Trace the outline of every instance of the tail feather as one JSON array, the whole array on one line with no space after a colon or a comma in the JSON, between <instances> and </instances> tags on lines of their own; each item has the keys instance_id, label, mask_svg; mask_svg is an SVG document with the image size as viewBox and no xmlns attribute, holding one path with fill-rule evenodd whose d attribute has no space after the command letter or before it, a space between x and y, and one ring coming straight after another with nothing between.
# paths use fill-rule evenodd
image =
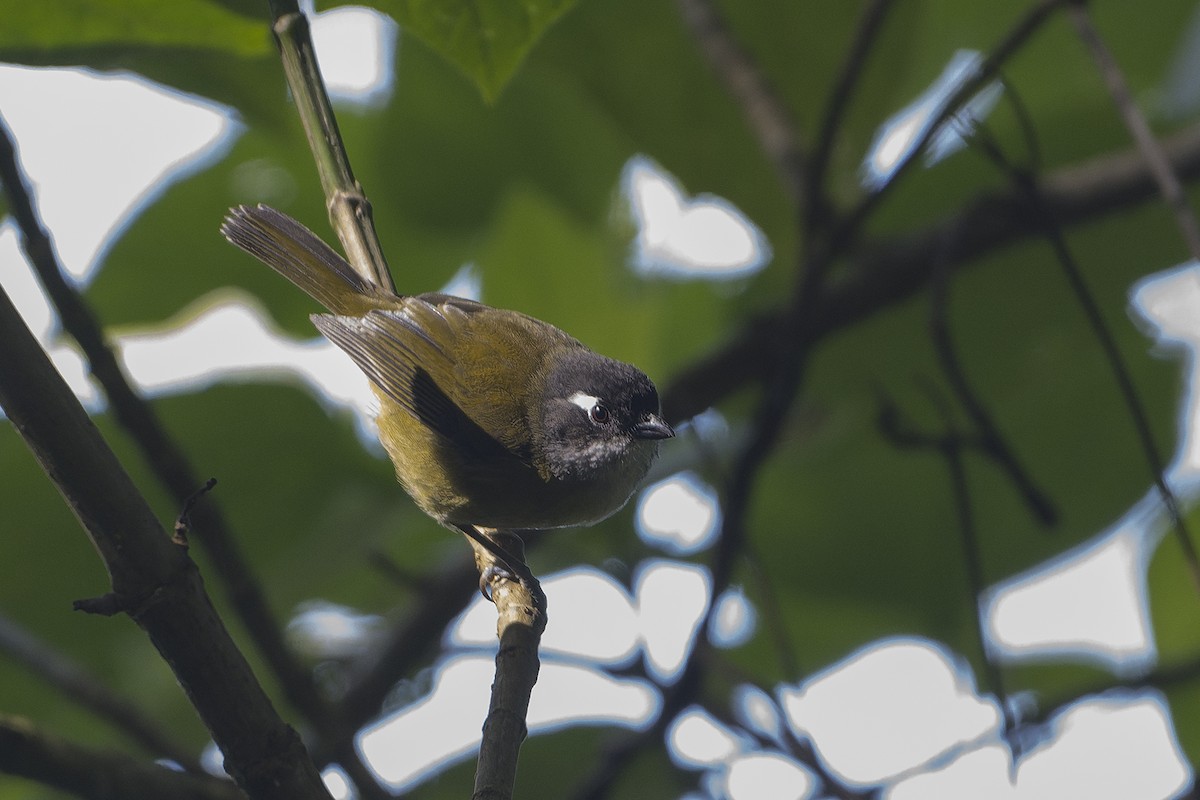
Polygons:
<instances>
[{"instance_id":1,"label":"tail feather","mask_svg":"<svg viewBox=\"0 0 1200 800\"><path fill-rule=\"evenodd\" d=\"M231 210L221 226L221 231L228 241L266 264L337 315L360 313L378 304L368 302L367 298L378 295L379 290L356 273L347 261L316 235L296 220L268 206L261 204L255 207L239 206Z\"/></svg>"}]
</instances>

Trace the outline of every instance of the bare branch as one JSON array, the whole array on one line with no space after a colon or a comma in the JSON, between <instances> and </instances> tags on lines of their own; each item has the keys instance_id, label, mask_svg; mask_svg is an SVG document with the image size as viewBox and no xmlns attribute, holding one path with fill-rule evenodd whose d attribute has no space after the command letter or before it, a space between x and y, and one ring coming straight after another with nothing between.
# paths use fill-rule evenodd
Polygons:
<instances>
[{"instance_id":1,"label":"bare branch","mask_svg":"<svg viewBox=\"0 0 1200 800\"><path fill-rule=\"evenodd\" d=\"M850 248L891 187L908 170L940 126L1001 69L1002 65L1026 44L1064 0L1041 0L1020 18L992 50L976 74L957 91L906 160L898 166L890 183L868 195L820 239L804 239L806 252L797 259L798 272L789 303L773 323L772 339L764 344L762 352L773 354L757 361L763 369L764 391L753 418L750 436L736 460L725 495L721 530L712 555L712 597L718 597L732 580L739 555L748 537L747 522L756 477L778 442L787 415L801 387L812 347L822 334L832 288L826 284L834 262ZM693 653L680 683L698 692L703 685L703 661ZM697 645L697 653L703 653L708 645L703 635ZM670 402L678 384L670 386L666 395ZM707 614L711 615L717 604L711 603ZM668 413L675 411L668 403Z\"/></svg>"},{"instance_id":2,"label":"bare branch","mask_svg":"<svg viewBox=\"0 0 1200 800\"><path fill-rule=\"evenodd\" d=\"M59 689L64 696L78 703L118 728L152 755L172 760L191 773L202 771L193 751L178 742L153 719L143 713L131 699L119 696L86 668L7 617L0 615L0 650L28 668L34 675Z\"/></svg>"},{"instance_id":3,"label":"bare branch","mask_svg":"<svg viewBox=\"0 0 1200 800\"><path fill-rule=\"evenodd\" d=\"M280 719L210 602L198 572L185 550L172 544L142 496L22 320L5 292L0 291L0 404L87 532L112 578L111 606L124 610L144 629L174 672L226 757L227 770L255 798L328 798L328 794L298 735ZM5 176L11 204L17 183Z\"/></svg>"},{"instance_id":4,"label":"bare branch","mask_svg":"<svg viewBox=\"0 0 1200 800\"><path fill-rule=\"evenodd\" d=\"M373 284L395 292L395 287L374 227L371 204L353 174L316 58L307 18L299 9L295 0L270 0L273 32L281 54L285 75L317 166L331 221L351 264L357 272Z\"/></svg>"},{"instance_id":5,"label":"bare branch","mask_svg":"<svg viewBox=\"0 0 1200 800\"><path fill-rule=\"evenodd\" d=\"M984 193L964 205L962 209L914 233L866 241L839 272L826 291L809 335L816 339L851 326L872 315L910 299L927 284L940 252L950 268L964 268L986 255L1041 233L1040 224L1029 216L1025 196L1014 188ZM1134 207L1156 197L1156 183L1137 150L1126 150L1051 171L1038 181L1044 204L1062 227L1085 224ZM727 345L708 354L676 376L663 392L664 411L672 423L690 418L751 383L764 380L770 368L769 356L781 336L782 311L752 319ZM1162 140L1163 150L1178 175L1187 181L1200 177L1200 125L1194 125Z\"/></svg>"},{"instance_id":6,"label":"bare branch","mask_svg":"<svg viewBox=\"0 0 1200 800\"><path fill-rule=\"evenodd\" d=\"M1053 697L1040 704L1034 714L1020 723L1027 724L1045 721L1067 707L1088 698L1111 691L1134 691L1150 688L1166 691L1184 684L1194 684L1200 676L1200 654L1193 654L1188 658L1161 665L1139 676L1114 680L1103 681Z\"/></svg>"},{"instance_id":7,"label":"bare branch","mask_svg":"<svg viewBox=\"0 0 1200 800\"><path fill-rule=\"evenodd\" d=\"M1200 557L1192 539L1178 500L1165 478L1165 463L1150 427L1149 418L1128 368L1080 265L1069 246L1060 224L1047 205L1033 175L1009 162L985 129L981 129L975 143L1027 198L1032 218L1042 229L1043 234L1051 246L1069 286L1083 312L1113 376L1119 394L1131 419L1154 483L1170 519L1196 591L1200 594Z\"/></svg>"},{"instance_id":8,"label":"bare branch","mask_svg":"<svg viewBox=\"0 0 1200 800\"><path fill-rule=\"evenodd\" d=\"M809 203L804 226L810 236L819 225L825 224L830 211L825 193L824 184L834 146L846 111L861 74L888 13L893 6L893 0L872 0L863 11L857 30L826 106L811 158L805 195Z\"/></svg>"},{"instance_id":9,"label":"bare branch","mask_svg":"<svg viewBox=\"0 0 1200 800\"><path fill-rule=\"evenodd\" d=\"M991 50L974 73L960 84L958 88L946 101L940 113L931 122L904 157L897 163L888 181L877 189L869 193L841 220L830 235L831 249L836 252L843 250L855 237L892 189L920 158L932 140L969 100L990 82L996 79L1005 63L1024 47L1060 7L1074 0L1037 0Z\"/></svg>"},{"instance_id":10,"label":"bare branch","mask_svg":"<svg viewBox=\"0 0 1200 800\"><path fill-rule=\"evenodd\" d=\"M1014 723L1010 711L1003 673L992 657L988 645L979 603L986 586L982 558L964 461L964 451L974 444L971 438L956 430L951 417L948 403L930 387L929 397L943 417L944 430L938 433L924 433L900 424L899 412L886 400L880 415L880 429L884 436L897 447L930 450L938 453L946 464L954 507L958 520L958 529L971 604L973 627L989 686L996 695L1002 710L1005 734L1011 733ZM946 299L935 292L934 306L942 304ZM935 309L935 316L942 313Z\"/></svg>"},{"instance_id":11,"label":"bare branch","mask_svg":"<svg viewBox=\"0 0 1200 800\"><path fill-rule=\"evenodd\" d=\"M24 251L56 309L65 330L74 338L87 360L90 371L102 387L116 420L129 434L153 472L181 508L189 506L196 491L204 485L181 448L166 431L152 405L146 402L132 387L109 344L99 321L76 289L66 279L50 237L38 217L8 129L0 119L0 175L15 219L21 232ZM288 699L322 731L331 728L331 713L307 671L289 649L270 609L261 585L247 564L223 514L213 498L207 498L190 516L196 539L211 556L211 562L233 606L280 683Z\"/></svg>"},{"instance_id":12,"label":"bare branch","mask_svg":"<svg viewBox=\"0 0 1200 800\"><path fill-rule=\"evenodd\" d=\"M395 627L387 640L351 668L349 687L339 701L346 724L354 728L361 727L379 712L380 704L397 681L416 670L430 654L430 648L439 644L442 632L476 594L477 576L475 565L470 559L463 558L449 567L418 595L417 602L405 622Z\"/></svg>"},{"instance_id":13,"label":"bare branch","mask_svg":"<svg viewBox=\"0 0 1200 800\"><path fill-rule=\"evenodd\" d=\"M773 164L781 184L796 203L803 200L805 160L787 108L753 59L731 33L727 23L711 0L676 0L679 12L702 53L739 106L760 147Z\"/></svg>"},{"instance_id":14,"label":"bare branch","mask_svg":"<svg viewBox=\"0 0 1200 800\"><path fill-rule=\"evenodd\" d=\"M1157 184L1160 194L1173 215L1181 236L1194 259L1200 259L1200 226L1180 182L1162 148L1134 100L1129 87L1119 66L1094 25L1086 5L1077 0L1069 6L1069 14L1079 36L1090 52L1120 114Z\"/></svg>"},{"instance_id":15,"label":"bare branch","mask_svg":"<svg viewBox=\"0 0 1200 800\"><path fill-rule=\"evenodd\" d=\"M961 408L970 419L977 439L977 449L999 467L1007 476L1039 523L1045 526L1052 526L1057 522L1058 512L1052 500L1033 480L1005 439L986 404L970 383L962 364L950 330L948 317L950 275L944 261L940 260L931 285L930 322L930 336L941 370ZM962 460L958 453L946 456L948 460ZM984 589L980 584L976 596Z\"/></svg>"},{"instance_id":16,"label":"bare branch","mask_svg":"<svg viewBox=\"0 0 1200 800\"><path fill-rule=\"evenodd\" d=\"M705 670L701 666L711 647L706 636L697 637L696 645L679 679L663 691L662 706L653 724L642 730L623 737L599 754L586 777L569 795L574 800L603 800L609 796L614 785L621 775L635 759L657 743L662 742L670 725L682 710L692 703L699 693Z\"/></svg>"},{"instance_id":17,"label":"bare branch","mask_svg":"<svg viewBox=\"0 0 1200 800\"><path fill-rule=\"evenodd\" d=\"M9 716L0 715L0 771L31 779L89 800L110 800L115 797L134 798L160 798L164 800L237 800L245 797L232 782L201 774L181 773L157 764L138 760L126 754L87 748L39 730L27 721Z\"/></svg>"},{"instance_id":18,"label":"bare branch","mask_svg":"<svg viewBox=\"0 0 1200 800\"><path fill-rule=\"evenodd\" d=\"M540 671L538 648L547 623L545 596L532 574L522 575L520 582L501 575L496 569L529 571L524 562L524 543L516 533L481 529L479 535L494 543L505 557L503 565L497 563L497 550L482 544L463 529L473 545L477 567L481 576L490 577L490 594L498 613L497 628L499 647L496 657L496 671L487 715L483 727L472 800L510 800L513 795L520 748L527 735L526 719L531 693Z\"/></svg>"}]
</instances>

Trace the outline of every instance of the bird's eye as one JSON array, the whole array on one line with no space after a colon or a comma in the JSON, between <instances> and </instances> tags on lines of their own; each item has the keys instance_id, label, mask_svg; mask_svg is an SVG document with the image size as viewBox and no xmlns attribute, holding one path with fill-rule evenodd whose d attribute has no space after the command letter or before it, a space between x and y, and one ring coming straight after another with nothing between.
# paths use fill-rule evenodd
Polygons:
<instances>
[{"instance_id":1,"label":"bird's eye","mask_svg":"<svg viewBox=\"0 0 1200 800\"><path fill-rule=\"evenodd\" d=\"M578 391L566 399L585 412L592 423L599 426L606 426L612 421L613 417L611 410L600 398L582 391Z\"/></svg>"},{"instance_id":2,"label":"bird's eye","mask_svg":"<svg viewBox=\"0 0 1200 800\"><path fill-rule=\"evenodd\" d=\"M607 425L612 419L612 414L608 407L601 403L597 402L588 409L588 416L592 423L599 425Z\"/></svg>"}]
</instances>

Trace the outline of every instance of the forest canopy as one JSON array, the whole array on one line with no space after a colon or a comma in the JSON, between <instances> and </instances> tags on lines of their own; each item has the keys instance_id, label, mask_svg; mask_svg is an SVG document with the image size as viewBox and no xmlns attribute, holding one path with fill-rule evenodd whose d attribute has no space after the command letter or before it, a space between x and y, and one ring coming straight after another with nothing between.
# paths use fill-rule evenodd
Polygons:
<instances>
[{"instance_id":1,"label":"forest canopy","mask_svg":"<svg viewBox=\"0 0 1200 800\"><path fill-rule=\"evenodd\" d=\"M893 797L1013 796L1176 797L1191 791L1200 747L1200 565L1195 557L1194 344L1200 336L1200 226L1193 211L1200 156L1200 20L1192 3L956 2L494 2L381 0L361 6L322 2L307 14L344 143L399 293L448 291L545 320L653 377L676 434L625 509L592 528L533 533L525 543L549 604L515 797ZM231 207L270 204L336 245L344 231L301 124L305 101L288 85L271 21L289 7L246 0L109 3L5 3L0 34L0 111L11 147L0 147L0 284L123 465L165 552L88 535L27 445L17 408L59 407L23 377L28 358L8 337L0 367L0 467L0 797L104 796L104 785L169 797L237 797L221 773L221 687L243 691L224 663L202 664L209 628L165 641L120 587L186 574L192 601L208 596L256 680L247 691L280 716L235 724L249 747L270 745L300 786L321 772L334 796L458 797L468 793L496 666L496 609L481 597L468 543L424 515L401 490L374 433L368 381L312 327L313 301L229 245L218 231ZM215 706L198 707L187 674L211 680ZM226 752L225 768L253 795L248 767ZM21 319L0 309L0 329L15 336ZM92 465L81 427L75 464Z\"/></svg>"}]
</instances>

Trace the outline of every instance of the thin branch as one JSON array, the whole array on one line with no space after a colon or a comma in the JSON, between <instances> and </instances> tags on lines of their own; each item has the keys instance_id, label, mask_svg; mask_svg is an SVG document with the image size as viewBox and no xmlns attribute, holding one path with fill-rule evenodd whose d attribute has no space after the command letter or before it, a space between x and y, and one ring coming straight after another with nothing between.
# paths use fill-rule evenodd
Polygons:
<instances>
[{"instance_id":1,"label":"thin branch","mask_svg":"<svg viewBox=\"0 0 1200 800\"><path fill-rule=\"evenodd\" d=\"M676 0L679 12L701 52L740 108L745 119L761 148L772 163L782 185L794 202L800 205L804 198L806 162L795 129L786 106L755 62L733 35L726 21L711 0Z\"/></svg>"},{"instance_id":2,"label":"thin branch","mask_svg":"<svg viewBox=\"0 0 1200 800\"><path fill-rule=\"evenodd\" d=\"M1031 218L1039 225L1052 248L1070 288L1081 308L1110 368L1119 393L1131 419L1154 483L1171 520L1175 535L1196 590L1200 594L1200 560L1178 501L1165 479L1165 464L1153 435L1145 408L1111 331L1056 218L1045 202L1034 176L1010 162L984 128L979 128L974 143L1012 182L1027 198Z\"/></svg>"},{"instance_id":3,"label":"thin branch","mask_svg":"<svg viewBox=\"0 0 1200 800\"><path fill-rule=\"evenodd\" d=\"M506 556L504 565L497 564L497 550L472 542L477 567L481 576L490 576L490 594L498 613L497 631L500 642L496 657L496 671L487 714L483 726L472 800L511 800L515 783L519 751L527 735L526 719L531 693L540 671L538 648L547 623L546 598L532 574L525 575L520 582L499 574L496 569L529 571L524 564L524 544L520 536L512 532L481 529L478 533L495 544Z\"/></svg>"},{"instance_id":4,"label":"thin branch","mask_svg":"<svg viewBox=\"0 0 1200 800\"><path fill-rule=\"evenodd\" d=\"M1136 387L1101 310L1060 230L1055 226L1048 235L1068 281L1089 322L1110 366L1115 381L1135 427L1147 464L1162 501L1173 523L1173 529L1196 588L1200 593L1200 560L1178 501L1165 479L1165 463L1150 427L1149 419Z\"/></svg>"},{"instance_id":5,"label":"thin branch","mask_svg":"<svg viewBox=\"0 0 1200 800\"><path fill-rule=\"evenodd\" d=\"M737 558L748 535L746 523L756 476L776 445L787 414L801 386L811 348L821 334L821 313L828 303L826 282L835 259L844 253L879 206L890 187L911 168L913 162L939 128L988 81L998 73L1001 66L1023 46L1064 0L1042 0L1020 19L983 62L975 76L961 86L912 152L897 168L890 183L868 195L822 238L809 237L803 241L807 252L797 259L797 277L790 301L775 324L774 336L762 352L774 354L761 362L766 386L753 420L750 438L737 458L724 498L722 528L712 555L712 597L718 597L731 582ZM693 655L685 671L686 680L679 684L697 691L703 683L703 661ZM702 635L695 651L703 653L708 641ZM716 604L710 604L709 616Z\"/></svg>"},{"instance_id":6,"label":"thin branch","mask_svg":"<svg viewBox=\"0 0 1200 800\"><path fill-rule=\"evenodd\" d=\"M65 275L49 235L39 219L9 131L0 118L0 174L12 212L22 236L22 248L59 315L63 327L77 342L87 361L88 367L103 389L117 422L127 431L154 474L181 509L188 506L197 490L206 484L194 470L182 448L169 436L153 407L132 388L94 313ZM206 551L232 605L283 688L285 695L318 729L329 730L332 713L318 691L309 671L297 660L286 643L260 585L247 564L222 512L211 496L197 506L190 516L196 539Z\"/></svg>"},{"instance_id":7,"label":"thin branch","mask_svg":"<svg viewBox=\"0 0 1200 800\"><path fill-rule=\"evenodd\" d=\"M984 60L978 71L958 89L906 158L899 163L889 183L869 194L821 240L804 239L806 252L799 260L798 275L789 307L784 311L764 394L755 415L749 440L738 459L726 494L722 531L713 555L713 596L724 590L732 573L733 559L745 537L745 521L755 476L778 442L780 430L802 382L808 354L817 337L815 327L825 303L826 281L835 259L850 246L889 190L909 169L934 135L985 83L993 79L1007 59L1012 57L1033 35L1064 0L1042 0L1023 16Z\"/></svg>"},{"instance_id":8,"label":"thin branch","mask_svg":"<svg viewBox=\"0 0 1200 800\"><path fill-rule=\"evenodd\" d=\"M783 606L775 583L758 549L753 542L747 541L743 547L744 560L751 575L750 583L754 588L756 604L761 611L763 619L763 626L773 642L778 655L780 674L792 681L799 681L803 675L795 645L788 633Z\"/></svg>"},{"instance_id":9,"label":"thin branch","mask_svg":"<svg viewBox=\"0 0 1200 800\"><path fill-rule=\"evenodd\" d=\"M802 360L803 351L825 333L832 319L843 320L847 310L841 307L845 300L890 301L896 276L852 269L826 292L822 287L834 256L845 252L894 185L907 173L934 135L985 84L996 77L1004 63L1029 41L1057 8L1069 0L1040 0L1017 22L988 55L972 78L962 84L905 159L898 164L890 181L866 197L829 231L826 241L804 240L809 251L801 264L801 274L789 309L767 320L759 320L754 327L760 336L765 332L770 338L760 350L751 349L746 335L734 344L737 353L723 352L711 357L724 365L739 364L740 378L756 371L759 378L769 380L774 388L767 392L767 399L776 409L761 408L754 438L747 450L746 466L752 466L769 452L775 424L762 424L781 420L780 408L784 408L800 378L799 369L790 367ZM690 374L686 380L688 388L697 388L702 401L690 401L680 414L681 394L675 384L667 388L664 405L670 419L686 418L712 405L714 393L724 390L699 388ZM928 278L928 255L941 247L941 236L932 243L925 242L922 251L923 263L912 262L909 267L920 271L917 281L903 285L907 297ZM839 296L839 287L847 281L865 281L870 287L853 292L850 297ZM777 353L781 341L790 352L776 357L763 355ZM728 386L731 382L718 379L717 386Z\"/></svg>"},{"instance_id":10,"label":"thin branch","mask_svg":"<svg viewBox=\"0 0 1200 800\"><path fill-rule=\"evenodd\" d=\"M978 437L977 449L1005 472L1035 518L1044 526L1052 526L1057 523L1058 513L1053 502L1031 477L1006 441L983 400L970 384L960 360L950 331L948 318L950 274L944 260L936 271L931 285L930 324L931 341L943 375L954 393L959 405L971 420L974 434Z\"/></svg>"},{"instance_id":11,"label":"thin branch","mask_svg":"<svg viewBox=\"0 0 1200 800\"><path fill-rule=\"evenodd\" d=\"M164 800L237 800L246 798L233 783L211 776L178 772L156 764L142 761L125 754L84 747L39 730L26 720L0 714L0 771L30 779L89 800L110 800L114 798L160 798Z\"/></svg>"},{"instance_id":12,"label":"thin branch","mask_svg":"<svg viewBox=\"0 0 1200 800\"><path fill-rule=\"evenodd\" d=\"M964 81L946 101L941 111L910 150L897 164L887 182L867 195L845 217L830 236L834 250L839 250L853 238L899 181L923 155L930 142L940 133L944 125L956 116L963 106L985 86L999 75L1002 66L1020 50L1060 7L1075 0L1039 0L1017 22L997 45L993 47L973 75Z\"/></svg>"},{"instance_id":13,"label":"thin branch","mask_svg":"<svg viewBox=\"0 0 1200 800\"><path fill-rule=\"evenodd\" d=\"M281 54L285 75L317 166L331 222L345 250L348 260L358 273L374 284L395 293L395 287L374 226L371 206L361 186L354 177L317 61L306 16L301 13L295 0L269 0L272 18L272 29Z\"/></svg>"},{"instance_id":14,"label":"thin branch","mask_svg":"<svg viewBox=\"0 0 1200 800\"><path fill-rule=\"evenodd\" d=\"M943 458L947 469L967 580L967 589L972 600L972 620L980 655L989 686L996 695L1002 710L1006 734L1012 730L1013 722L1002 672L992 658L989 650L979 602L986 587L981 554L963 456L964 450L974 443L955 429L948 404L930 385L928 395L943 417L944 432L936 434L919 432L901 424L900 415L893 403L885 399L879 416L881 433L897 448L933 450Z\"/></svg>"},{"instance_id":15,"label":"thin branch","mask_svg":"<svg viewBox=\"0 0 1200 800\"><path fill-rule=\"evenodd\" d=\"M876 794L872 790L852 788L823 762L810 739L797 733L790 725L784 724L774 736L745 727L745 723L727 705L723 709L709 702L704 708L728 728L753 739L762 751L776 750L788 755L805 766L821 782L817 796L832 798L836 800L867 800ZM778 719L785 720L788 712L779 704L777 696L763 687L763 683L723 651L709 650L706 656L713 662L712 673L719 673L729 686L746 685L757 687L768 698ZM804 676L797 675L788 678L787 683L798 686L804 682ZM732 691L726 690L721 693L728 699L734 696Z\"/></svg>"},{"instance_id":16,"label":"thin branch","mask_svg":"<svg viewBox=\"0 0 1200 800\"><path fill-rule=\"evenodd\" d=\"M967 588L972 601L972 619L980 654L990 687L996 695L1002 710L1006 732L1011 731L1013 722L1002 672L991 656L987 641L980 604L980 600L986 588L982 559L963 458L963 443L951 430L942 451L949 475L963 553L963 558L967 579Z\"/></svg>"},{"instance_id":17,"label":"thin branch","mask_svg":"<svg viewBox=\"0 0 1200 800\"><path fill-rule=\"evenodd\" d=\"M615 784L637 758L648 753L662 754L661 743L676 717L695 700L704 671L694 666L700 661L717 663L715 669L741 673L740 669L723 659L717 662L719 656L705 640L701 640L690 657L683 674L676 683L664 689L662 707L653 725L646 729L623 737L600 752L588 774L568 796L574 800L602 800L612 795ZM788 754L808 767L821 782L822 796L846 800L863 800L873 795L869 792L852 789L830 772L817 755L811 743L788 735L785 742L769 742L774 747L783 746ZM623 675L649 681L645 672L634 670ZM739 673L738 681L755 683Z\"/></svg>"},{"instance_id":18,"label":"thin branch","mask_svg":"<svg viewBox=\"0 0 1200 800\"><path fill-rule=\"evenodd\" d=\"M1194 259L1200 259L1200 227L1179 179L1146 120L1134 100L1123 73L1092 21L1086 5L1078 0L1074 0L1067 10L1080 38L1091 54L1118 111L1156 181L1159 191L1172 214L1181 236Z\"/></svg>"},{"instance_id":19,"label":"thin branch","mask_svg":"<svg viewBox=\"0 0 1200 800\"><path fill-rule=\"evenodd\" d=\"M827 294L816 329L821 334L851 326L867 316L911 297L927 283L940 257L951 268L992 253L1008 245L1043 235L1042 222L1029 212L1027 193L1014 185L1008 189L983 193L958 211L914 234L890 237L865 244L839 275ZM1048 173L1038 181L1043 205L1061 226L1081 225L1128 209L1155 197L1156 184L1139 153L1133 149L1098 157ZM1192 180L1200 176L1200 124L1165 139L1162 144L1178 173Z\"/></svg>"},{"instance_id":20,"label":"thin branch","mask_svg":"<svg viewBox=\"0 0 1200 800\"><path fill-rule=\"evenodd\" d=\"M0 650L29 669L32 674L58 689L62 694L113 725L153 756L170 759L189 772L202 772L193 750L174 740L171 734L139 709L133 700L119 695L83 666L7 617L0 615Z\"/></svg>"},{"instance_id":21,"label":"thin branch","mask_svg":"<svg viewBox=\"0 0 1200 800\"><path fill-rule=\"evenodd\" d=\"M417 603L405 621L393 629L388 639L352 667L348 679L349 687L339 701L346 724L354 728L361 727L378 714L382 701L399 680L412 672L428 658L430 648L439 644L442 633L454 618L458 616L477 592L477 572L472 560L465 558L456 561L418 595Z\"/></svg>"},{"instance_id":22,"label":"thin branch","mask_svg":"<svg viewBox=\"0 0 1200 800\"><path fill-rule=\"evenodd\" d=\"M1027 201L1022 191L1012 188L980 194L957 211L917 232L865 242L831 281L809 333L815 341L910 299L926 285L940 256L950 268L962 268L1000 249L1041 234L1041 225L1028 214ZM663 408L669 420L676 423L704 411L747 385L765 380L771 366L770 356L782 336L783 312L777 311L753 319L723 347L708 354L674 377L663 393ZM1156 197L1156 184L1137 150L1125 150L1055 170L1042 177L1039 184L1044 203L1061 226L1081 225L1132 208ZM1177 174L1190 181L1200 175L1200 124L1163 139L1162 147Z\"/></svg>"},{"instance_id":23,"label":"thin branch","mask_svg":"<svg viewBox=\"0 0 1200 800\"><path fill-rule=\"evenodd\" d=\"M1050 698L1045 703L1040 703L1034 713L1021 720L1021 724L1034 724L1045 721L1069 706L1086 699L1112 691L1131 692L1149 688L1165 691L1183 685L1194 685L1200 675L1200 652L1185 659L1161 665L1150 671L1138 676L1116 680L1106 680Z\"/></svg>"},{"instance_id":24,"label":"thin branch","mask_svg":"<svg viewBox=\"0 0 1200 800\"><path fill-rule=\"evenodd\" d=\"M0 405L83 526L110 574L113 593L88 606L126 612L145 632L167 662L225 756L226 769L255 800L330 797L296 733L280 719L206 595L200 575L184 549L172 544L134 484L20 317L4 290L0 290Z\"/></svg>"},{"instance_id":25,"label":"thin branch","mask_svg":"<svg viewBox=\"0 0 1200 800\"><path fill-rule=\"evenodd\" d=\"M637 757L651 750L659 750L668 729L680 712L692 703L699 693L705 672L700 666L711 646L705 636L700 636L679 679L663 691L662 704L654 723L645 729L624 737L594 757L589 774L567 795L574 800L603 800L610 796L612 788L620 776Z\"/></svg>"},{"instance_id":26,"label":"thin branch","mask_svg":"<svg viewBox=\"0 0 1200 800\"><path fill-rule=\"evenodd\" d=\"M834 145L845 114L874 44L888 13L893 6L893 0L871 0L862 13L854 37L827 103L810 161L805 192L808 202L805 224L806 234L811 235L817 227L826 222L830 211L824 185L826 175L829 169Z\"/></svg>"},{"instance_id":27,"label":"thin branch","mask_svg":"<svg viewBox=\"0 0 1200 800\"><path fill-rule=\"evenodd\" d=\"M998 79L1003 89L1003 97L1013 112L1022 138L1027 148L1024 161L1029 172L1033 174L1042 174L1044 170L1043 154L1032 113L1018 89L1002 74ZM981 121L976 121L973 127L978 128L985 124Z\"/></svg>"}]
</instances>

